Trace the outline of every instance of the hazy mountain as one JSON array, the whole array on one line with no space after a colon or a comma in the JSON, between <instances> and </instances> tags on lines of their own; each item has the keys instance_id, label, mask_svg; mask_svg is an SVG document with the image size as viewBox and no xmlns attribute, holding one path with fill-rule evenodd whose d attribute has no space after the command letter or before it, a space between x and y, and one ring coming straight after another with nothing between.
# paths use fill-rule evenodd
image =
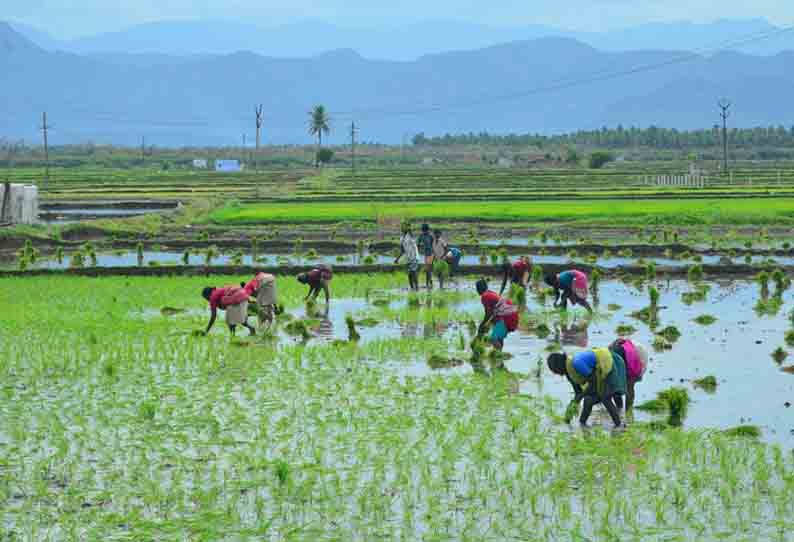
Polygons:
<instances>
[{"instance_id":1,"label":"hazy mountain","mask_svg":"<svg viewBox=\"0 0 794 542\"><path fill-rule=\"evenodd\" d=\"M762 19L744 20L722 20L706 24L684 22L648 24L609 32L573 32L540 25L501 27L451 21L435 21L395 26L375 26L367 28L350 28L315 20L309 20L281 26L265 27L234 21L171 21L137 25L124 30L58 42L45 33L24 25L15 26L18 31L45 49L70 51L82 54L97 53L153 53L175 55L191 55L199 53L227 54L239 51L249 51L273 57L300 57L313 56L327 50L354 49L367 58L412 60L424 55L448 51L478 49L501 43L553 36L573 38L604 51L658 49L692 50L724 46L738 51L766 55L794 48L794 31L750 43L737 43L737 38L773 33L779 29Z\"/></svg>"},{"instance_id":2,"label":"hazy mountain","mask_svg":"<svg viewBox=\"0 0 794 542\"><path fill-rule=\"evenodd\" d=\"M143 136L154 145L238 144L243 133L253 136L254 104L264 103L265 117L263 140L267 143L304 143L311 140L306 132L307 113L314 104L324 103L333 114L331 143L345 143L349 121L355 118L364 141L399 142L405 134L435 134L486 131L495 133L558 132L618 125L693 128L711 127L718 118L715 101L722 95L734 100L732 125L794 124L794 114L789 105L794 85L794 52L762 57L733 53L691 59L686 53L663 51L603 52L570 38L550 38L520 41L469 51L426 55L412 62L369 60L346 48L307 58L273 58L246 52L173 58L166 55L120 55L84 56L61 52L44 52L4 24L0 30L0 69L4 74L3 99L0 103L0 137L38 138L37 124L42 111L48 111L53 143L92 141L134 144Z\"/></svg>"}]
</instances>

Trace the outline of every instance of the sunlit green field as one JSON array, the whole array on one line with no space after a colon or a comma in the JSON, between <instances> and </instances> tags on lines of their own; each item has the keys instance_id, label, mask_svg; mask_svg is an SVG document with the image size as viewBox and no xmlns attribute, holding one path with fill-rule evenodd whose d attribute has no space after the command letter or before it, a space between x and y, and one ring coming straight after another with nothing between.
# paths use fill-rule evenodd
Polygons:
<instances>
[{"instance_id":1,"label":"sunlit green field","mask_svg":"<svg viewBox=\"0 0 794 542\"><path fill-rule=\"evenodd\" d=\"M675 224L679 225L698 224L794 224L794 198L762 199L629 200L483 201L381 203L377 202L331 203L268 203L228 206L214 211L210 216L211 221L218 224L253 224L267 222L355 221L374 221L387 217L401 217L432 220L479 220L491 222L555 222L609 225Z\"/></svg>"},{"instance_id":2,"label":"sunlit green field","mask_svg":"<svg viewBox=\"0 0 794 542\"><path fill-rule=\"evenodd\" d=\"M433 352L458 350L458 338L397 336L354 343L318 341L243 339L232 342L221 320L208 338L190 334L205 325L208 311L198 292L207 284L236 283L240 278L87 278L43 277L0 280L0 496L2 540L363 540L567 540L790 540L794 497L791 453L750 440L734 440L720 433L651 428L637 423L624 432L573 433L557 420L564 407L546 398L517 393L518 381L533 377L494 370L479 374L407 376L402 370ZM335 276L334 299L358 318L374 313L373 293L403 285L403 275ZM436 294L431 306L396 305L376 314L398 326L413 322L449 325L479 318L482 314L447 310L445 301L472 294L464 291ZM299 310L304 289L291 279L279 280L279 293L289 312ZM175 316L162 315L164 306L189 311Z\"/></svg>"}]
</instances>

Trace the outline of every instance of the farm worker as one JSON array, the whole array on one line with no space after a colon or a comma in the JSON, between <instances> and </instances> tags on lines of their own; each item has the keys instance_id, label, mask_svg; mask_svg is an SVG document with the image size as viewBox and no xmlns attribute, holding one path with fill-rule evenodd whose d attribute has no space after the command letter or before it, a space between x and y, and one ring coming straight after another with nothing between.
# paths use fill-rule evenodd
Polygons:
<instances>
[{"instance_id":1,"label":"farm worker","mask_svg":"<svg viewBox=\"0 0 794 542\"><path fill-rule=\"evenodd\" d=\"M455 272L457 272L459 268L460 262L463 256L463 252L460 248L454 247L448 247L447 253L445 257L445 260L449 266L450 270L450 275Z\"/></svg>"},{"instance_id":2,"label":"farm worker","mask_svg":"<svg viewBox=\"0 0 794 542\"><path fill-rule=\"evenodd\" d=\"M600 402L604 405L611 417L615 426L620 428L621 422L616 399L625 394L627 385L625 362L619 354L607 348L595 348L567 356L564 352L550 354L547 359L547 364L550 370L555 374L566 377L571 384L575 394L574 403L584 400L584 404L580 417L580 424L586 425L594 405Z\"/></svg>"},{"instance_id":3,"label":"farm worker","mask_svg":"<svg viewBox=\"0 0 794 542\"><path fill-rule=\"evenodd\" d=\"M484 279L479 279L476 284L477 291L481 298L481 302L484 308L485 312L484 318L479 327L479 335L482 335L489 324L492 324L492 328L490 340L495 349L502 351L506 336L517 329L519 320L518 309L513 305L511 301L503 297L488 289L488 282Z\"/></svg>"},{"instance_id":4,"label":"farm worker","mask_svg":"<svg viewBox=\"0 0 794 542\"><path fill-rule=\"evenodd\" d=\"M433 263L435 267L436 262L439 262L439 267L440 266L447 267L446 257L448 250L448 244L441 230L437 229L434 232L434 236L432 248ZM436 274L440 284L440 288L443 289L445 276L448 272L442 272L440 267L436 268Z\"/></svg>"},{"instance_id":5,"label":"farm worker","mask_svg":"<svg viewBox=\"0 0 794 542\"><path fill-rule=\"evenodd\" d=\"M400 240L400 253L395 260L396 265L401 257L405 256L408 272L409 286L411 290L416 291L419 289L418 279L419 263L419 253L416 241L412 234L411 227L408 223L403 226L403 234Z\"/></svg>"},{"instance_id":6,"label":"farm worker","mask_svg":"<svg viewBox=\"0 0 794 542\"><path fill-rule=\"evenodd\" d=\"M500 291L500 295L504 294L507 283L509 279L512 284L516 284L525 289L526 289L528 284L532 267L532 263L529 256L522 256L512 264L508 261L502 265L503 279Z\"/></svg>"},{"instance_id":7,"label":"farm worker","mask_svg":"<svg viewBox=\"0 0 794 542\"><path fill-rule=\"evenodd\" d=\"M268 327L273 324L274 315L278 314L276 284L276 280L274 275L261 272L256 274L254 278L247 283L241 283L248 294L250 298L254 298L258 309L259 321L260 325L267 323Z\"/></svg>"},{"instance_id":8,"label":"farm worker","mask_svg":"<svg viewBox=\"0 0 794 542\"><path fill-rule=\"evenodd\" d=\"M573 305L579 304L584 307L591 313L593 312L591 307L587 301L588 291L588 279L586 274L577 270L570 270L557 274L552 274L546 275L545 280L547 284L555 289L555 298L554 307L561 306L564 311L567 307L567 303L569 299Z\"/></svg>"},{"instance_id":9,"label":"farm worker","mask_svg":"<svg viewBox=\"0 0 794 542\"><path fill-rule=\"evenodd\" d=\"M433 244L434 240L428 224L422 224L421 229L421 233L417 240L417 245L420 255L424 257L426 283L426 287L431 290L432 286L432 275L433 253Z\"/></svg>"},{"instance_id":10,"label":"farm worker","mask_svg":"<svg viewBox=\"0 0 794 542\"><path fill-rule=\"evenodd\" d=\"M332 278L332 271L330 267L326 265L320 265L308 272L302 273L297 276L297 279L300 283L309 285L309 291L304 300L308 301L309 299L314 300L318 297L320 290L324 291L326 303L330 303L329 283Z\"/></svg>"},{"instance_id":11,"label":"farm worker","mask_svg":"<svg viewBox=\"0 0 794 542\"><path fill-rule=\"evenodd\" d=\"M626 366L627 388L626 399L626 412L632 410L635 398L635 386L637 382L641 381L647 369L648 365L649 357L647 348L640 343L624 338L619 338L610 345L610 349L618 354L624 359ZM621 408L621 401L615 403Z\"/></svg>"},{"instance_id":12,"label":"farm worker","mask_svg":"<svg viewBox=\"0 0 794 542\"><path fill-rule=\"evenodd\" d=\"M235 334L237 325L241 325L247 328L251 335L255 335L255 329L247 323L248 291L244 288L233 286L226 286L222 288L210 287L203 288L202 295L209 303L211 312L210 320L204 335L208 334L212 328L216 320L218 309L224 310L226 322L232 334Z\"/></svg>"}]
</instances>

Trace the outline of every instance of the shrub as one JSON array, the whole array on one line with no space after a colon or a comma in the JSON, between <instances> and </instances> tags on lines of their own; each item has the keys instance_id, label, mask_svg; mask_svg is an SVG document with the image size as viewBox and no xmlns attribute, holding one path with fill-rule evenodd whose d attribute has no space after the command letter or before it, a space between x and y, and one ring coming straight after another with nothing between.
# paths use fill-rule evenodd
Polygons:
<instances>
[{"instance_id":1,"label":"shrub","mask_svg":"<svg viewBox=\"0 0 794 542\"><path fill-rule=\"evenodd\" d=\"M605 165L609 163L614 161L614 156L612 153L604 151L598 151L591 154L589 158L589 167L592 169L600 169Z\"/></svg>"}]
</instances>

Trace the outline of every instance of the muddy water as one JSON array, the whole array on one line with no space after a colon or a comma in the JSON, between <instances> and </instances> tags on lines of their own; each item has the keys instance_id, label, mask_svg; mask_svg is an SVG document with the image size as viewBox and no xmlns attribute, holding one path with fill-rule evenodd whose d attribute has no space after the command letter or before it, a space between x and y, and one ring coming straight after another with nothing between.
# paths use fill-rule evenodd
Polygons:
<instances>
[{"instance_id":1,"label":"muddy water","mask_svg":"<svg viewBox=\"0 0 794 542\"><path fill-rule=\"evenodd\" d=\"M774 316L757 316L754 309L761 295L756 283L742 281L710 283L711 289L705 301L686 306L680 295L693 289L685 280L657 282L661 294L660 327L675 325L682 334L670 352L652 352L648 372L637 386L637 404L654 398L657 392L676 385L687 388L693 401L684 423L689 428L723 429L743 424L760 425L765 440L794 448L794 407L786 407L786 403L794 403L794 375L783 372L769 354L779 346L785 347L784 333L793 326L789 319L794 291L784 293L782 309ZM630 324L639 330L632 338L651 347L654 335L647 325L632 318L630 314L648 305L648 293L616 281L607 281L600 286L600 305L592 319L580 307L573 310L564 318L547 303L545 307L530 297L528 308L534 318L545 321L553 331L551 337L540 339L526 329L510 334L504 350L514 357L505 363L508 370L526 375L536 374L540 360L542 369L540 380L531 376L524 380L519 391L530 395L547 394L559 400L562 408L571 399L571 389L567 381L549 373L544 364L548 345L559 341L569 353L588 347L607 346L616 336L617 325ZM407 309L407 291L395 290L388 293L391 298L387 313L363 299L333 299L330 308L321 302L307 314L305 307L292 311L293 316L318 321L312 330L314 341L346 340L348 335L345 318L351 314L357 319L371 316L380 322L374 327L357 326L363 344L379 339L420 338L444 338L450 343L450 356L462 356L455 346L461 333L468 339L468 332L463 322L422 323L400 325L392 316ZM454 285L447 308L464 319L479 320L483 313L471 283L462 281ZM435 370L428 367L425 355L408 359L394 359L387 368L402 375L422 377L432 374L469 374L474 372L469 364L449 369ZM717 377L719 384L716 392L710 393L694 387L691 381L710 375ZM709 326L698 325L692 320L703 313L717 316L717 322ZM608 427L611 422L599 406L591 421ZM654 420L654 415L637 410L635 421ZM794 365L794 349L789 349L791 356L782 366ZM284 341L296 341L280 331L279 338ZM221 324L213 333L228 333ZM423 305L427 304L427 296L422 292L420 299ZM608 304L620 305L620 309L608 310Z\"/></svg>"},{"instance_id":2,"label":"muddy water","mask_svg":"<svg viewBox=\"0 0 794 542\"><path fill-rule=\"evenodd\" d=\"M791 308L791 293L784 296L786 303L776 317L758 317L753 309L761 294L756 284L740 283L714 284L705 302L686 306L681 300L681 293L690 290L684 281L677 281L662 289L660 305L667 307L660 312L662 326L675 325L683 334L671 351L652 354L648 373L637 389L637 403L651 399L660 391L674 385L687 387L693 400L685 424L690 427L726 428L742 424L753 424L762 427L766 440L784 444L788 447L794 446L794 409L785 407L786 403L794 403L794 376L781 371L769 354L779 346L785 346L783 334L792 326L787 316ZM574 351L583 346L604 346L614 339L616 326L623 323L634 325L639 330L633 338L650 346L654 336L647 326L632 319L628 314L647 305L647 296L619 283L607 283L601 289L601 303L616 303L624 306L609 317L595 319L590 325L582 324L579 331L572 330L564 340L566 350ZM516 355L507 366L523 373L535 368L538 348L546 343L528 336L516 335L508 341L507 350ZM541 382L525 384L527 391L548 393L564 401L569 399L570 389L568 383L547 373ZM694 388L690 380L715 375L720 383L714 394ZM719 320L711 326L700 326L691 320L704 313L716 316ZM636 419L648 419L652 417L638 411Z\"/></svg>"},{"instance_id":3,"label":"muddy water","mask_svg":"<svg viewBox=\"0 0 794 542\"><path fill-rule=\"evenodd\" d=\"M784 295L784 305L778 315L759 317L753 312L760 295L757 284L745 282L714 282L706 301L688 306L681 301L681 294L692 289L684 280L659 283L661 327L673 324L683 333L671 351L651 354L649 370L643 382L637 384L637 404L653 399L658 391L674 386L687 387L693 401L685 421L685 427L723 429L742 424L758 425L762 428L765 440L794 448L794 407L785 407L786 403L794 403L794 375L784 373L769 355L776 347L785 345L783 334L793 326L788 318L792 302L792 291ZM646 325L630 317L631 313L648 305L647 294L618 282L605 282L600 289L600 306L597 314L591 321L581 309L575 309L564 325L556 311L549 312L548 322L554 333L549 339L542 340L527 332L521 331L511 334L505 343L505 351L514 356L505 364L509 370L525 374L535 373L539 359L545 359L547 344L559 340L570 353L586 347L605 346L615 338L615 328L621 324L631 324L639 330L632 338L650 346L654 336ZM521 386L522 393L551 395L566 405L572 395L568 382L551 374L544 367L541 380L528 379ZM719 382L717 392L711 393L695 388L690 380L715 375ZM419 359L402 366L402 373L419 376L435 372ZM691 320L702 314L713 314L719 320L711 326L700 326ZM474 295L473 300L456 308L479 316L482 310ZM652 420L653 415L637 411L635 419L639 421ZM471 368L467 366L447 370L451 373L472 372ZM620 310L608 311L606 305L612 303L621 305ZM608 419L600 414L593 421L606 424ZM531 300L528 308L534 312L541 308ZM794 363L794 353L783 365Z\"/></svg>"},{"instance_id":4,"label":"muddy water","mask_svg":"<svg viewBox=\"0 0 794 542\"><path fill-rule=\"evenodd\" d=\"M320 255L310 258L296 256L294 253L260 255L255 259L249 254L243 256L242 265L257 265L275 266L285 262L291 265L300 264L337 264L353 265L363 263L370 254L348 254L341 257L334 255ZM137 254L134 250L125 252L106 252L97 254L97 265L101 267L137 267ZM179 265L183 264L183 252L169 251L144 251L144 265ZM43 269L68 269L71 264L71 256L66 254L62 262L49 258L40 258L33 267ZM638 258L615 257L597 259L597 265L604 268L611 268L638 264ZM645 257L642 261L647 263L653 262L660 267L684 267L692 265L693 261L660 257ZM541 265L548 264L562 264L570 262L571 258L567 256L530 254L534 262ZM752 256L752 264L760 264L768 260L783 266L794 266L794 257L772 256ZM189 265L203 265L207 262L203 252L189 254ZM212 265L231 265L233 257L230 253L214 257L212 261ZM371 254L375 264L392 264L394 260L393 256L378 254ZM461 265L480 265L480 256L468 254L462 258ZM720 261L720 257L707 255L702 257L701 263L708 265L717 265ZM3 262L3 267L14 268L14 260L13 256ZM731 259L734 264L745 264L744 257ZM582 257L575 260L581 262Z\"/></svg>"}]
</instances>

